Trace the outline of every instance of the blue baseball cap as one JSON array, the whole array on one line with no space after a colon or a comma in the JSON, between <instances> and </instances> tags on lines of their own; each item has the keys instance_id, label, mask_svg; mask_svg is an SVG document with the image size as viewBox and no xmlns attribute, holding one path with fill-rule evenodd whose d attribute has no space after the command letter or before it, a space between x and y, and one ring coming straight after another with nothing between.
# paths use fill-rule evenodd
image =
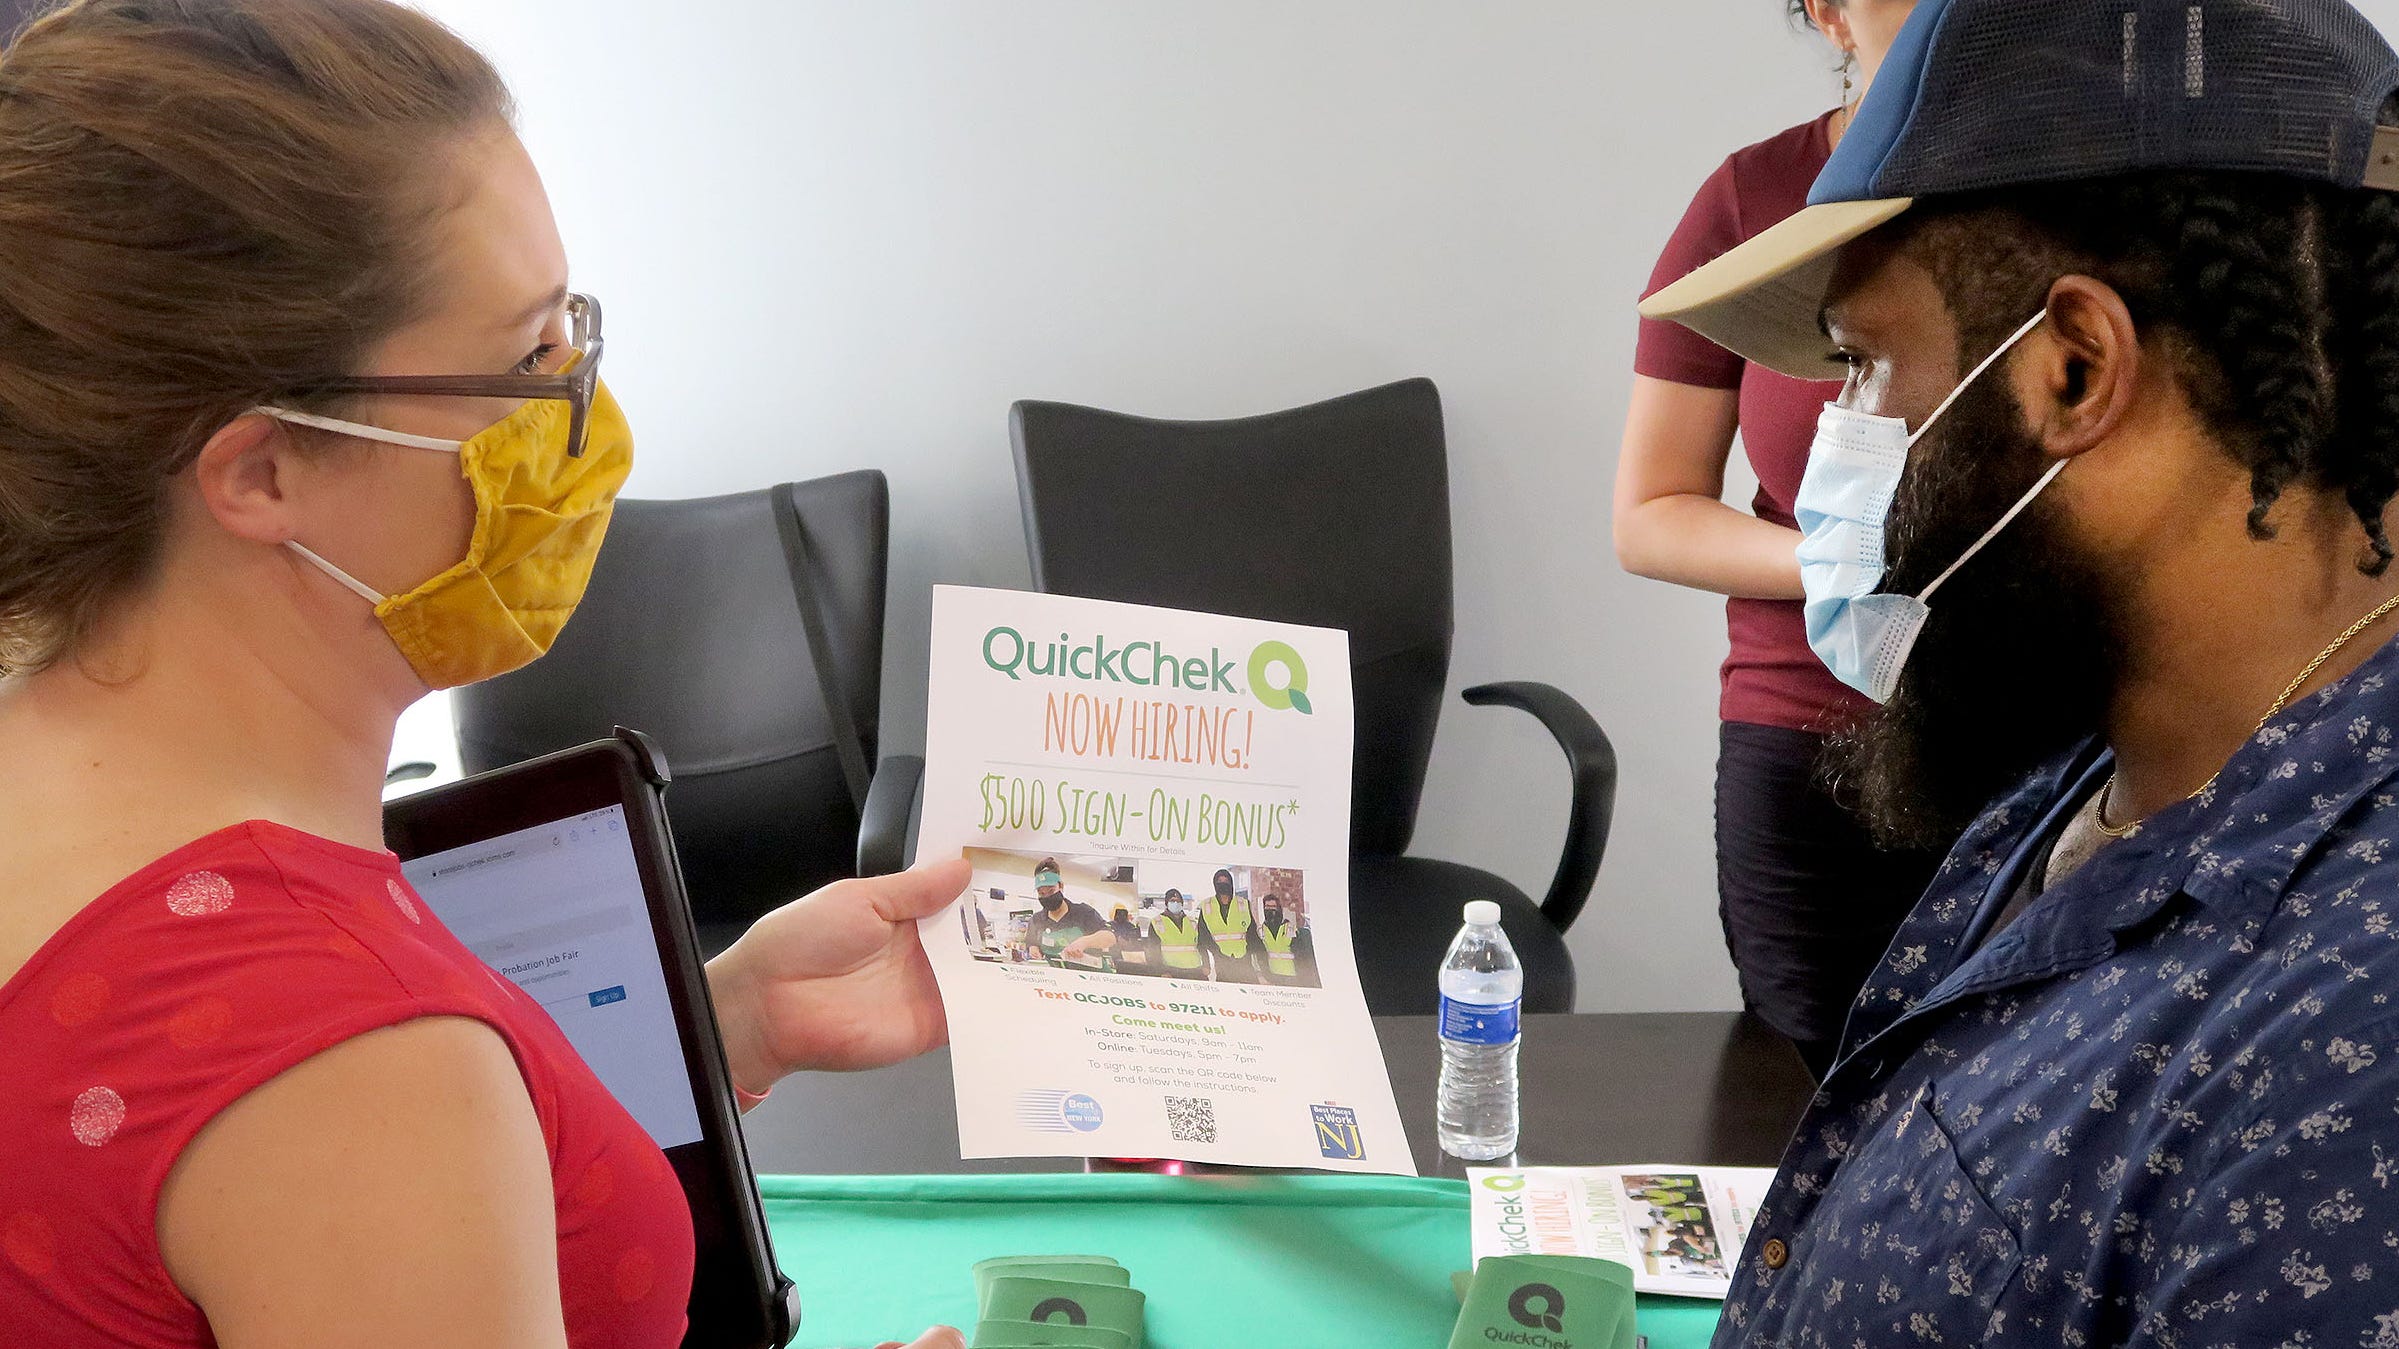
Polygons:
<instances>
[{"instance_id":1,"label":"blue baseball cap","mask_svg":"<svg viewBox=\"0 0 2399 1349\"><path fill-rule=\"evenodd\" d=\"M1807 207L1649 297L1641 314L1676 321L1757 364L1805 379L1841 378L1821 329L1821 311L1841 247L1903 214L1918 198L2165 169L2267 172L2344 186L2399 190L2399 127L2391 96L2399 87L2399 56L2368 19L2342 0L1918 0L1847 132L1811 190Z\"/></svg>"}]
</instances>

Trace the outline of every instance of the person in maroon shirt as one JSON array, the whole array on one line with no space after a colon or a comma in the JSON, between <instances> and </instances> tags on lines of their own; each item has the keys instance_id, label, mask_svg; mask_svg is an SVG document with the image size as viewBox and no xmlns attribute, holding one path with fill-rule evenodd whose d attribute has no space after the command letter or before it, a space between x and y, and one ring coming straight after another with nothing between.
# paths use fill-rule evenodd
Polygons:
<instances>
[{"instance_id":1,"label":"person in maroon shirt","mask_svg":"<svg viewBox=\"0 0 2399 1349\"><path fill-rule=\"evenodd\" d=\"M1793 505L1819 413L1840 385L1800 381L1754 365L1676 324L1645 320L1640 325L1630 406L1615 483L1614 542L1621 565L1636 574L1725 595L1730 652L1722 665L1716 811L1720 914L1746 1006L1793 1041L1819 1077L1830 1064L1850 1001L1939 861L1936 856L1879 852L1816 775L1825 737L1856 719L1869 704L1826 671L1805 640ZM1842 56L1843 100L1833 111L1731 154L1702 185L1659 259L1647 290L1652 293L1797 211L1913 5L1913 0L1789 0ZM1726 469L1736 431L1760 486L1747 513L1722 501Z\"/></svg>"}]
</instances>

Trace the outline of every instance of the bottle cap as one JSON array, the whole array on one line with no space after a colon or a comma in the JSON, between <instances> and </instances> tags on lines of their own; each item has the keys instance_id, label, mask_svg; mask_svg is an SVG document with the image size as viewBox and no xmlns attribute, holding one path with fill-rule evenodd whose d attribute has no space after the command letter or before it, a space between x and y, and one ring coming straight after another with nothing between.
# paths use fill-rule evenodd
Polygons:
<instances>
[{"instance_id":1,"label":"bottle cap","mask_svg":"<svg viewBox=\"0 0 2399 1349\"><path fill-rule=\"evenodd\" d=\"M1501 919L1501 909L1498 903L1488 900L1474 900L1466 903L1464 907L1464 920L1467 924L1477 926L1488 926L1497 925Z\"/></svg>"}]
</instances>

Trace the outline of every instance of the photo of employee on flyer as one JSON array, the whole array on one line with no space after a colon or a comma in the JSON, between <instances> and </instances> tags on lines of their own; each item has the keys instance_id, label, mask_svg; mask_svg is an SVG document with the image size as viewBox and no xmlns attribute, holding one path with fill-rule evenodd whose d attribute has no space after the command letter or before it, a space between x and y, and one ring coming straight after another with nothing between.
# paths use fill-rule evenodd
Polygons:
<instances>
[{"instance_id":1,"label":"photo of employee on flyer","mask_svg":"<svg viewBox=\"0 0 2399 1349\"><path fill-rule=\"evenodd\" d=\"M1111 914L1129 917L1136 900L1132 864L1122 860L971 848L964 853L975 869L959 913L963 937L975 959L1002 964L1041 964L1093 973L1119 973L1121 961L1140 968L1147 955L1136 934L1129 940L1111 920Z\"/></svg>"},{"instance_id":2,"label":"photo of employee on flyer","mask_svg":"<svg viewBox=\"0 0 2399 1349\"><path fill-rule=\"evenodd\" d=\"M1205 979L1216 982L1311 988L1320 986L1312 930L1307 920L1303 872L1293 869L1143 861L1135 869L1146 933L1157 954L1151 972L1170 978Z\"/></svg>"},{"instance_id":3,"label":"photo of employee on flyer","mask_svg":"<svg viewBox=\"0 0 2399 1349\"><path fill-rule=\"evenodd\" d=\"M1301 871L1288 868L1218 867L969 847L964 853L975 870L959 910L960 934L974 959L996 964L1042 964L1081 972L1302 988L1321 986Z\"/></svg>"}]
</instances>

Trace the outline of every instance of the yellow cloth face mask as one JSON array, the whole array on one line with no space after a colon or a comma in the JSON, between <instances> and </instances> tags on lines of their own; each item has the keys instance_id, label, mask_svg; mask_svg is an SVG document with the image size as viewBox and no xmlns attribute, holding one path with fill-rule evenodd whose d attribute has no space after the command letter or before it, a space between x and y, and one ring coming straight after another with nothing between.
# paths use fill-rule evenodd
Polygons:
<instances>
[{"instance_id":1,"label":"yellow cloth face mask","mask_svg":"<svg viewBox=\"0 0 2399 1349\"><path fill-rule=\"evenodd\" d=\"M518 669L547 652L584 593L619 492L632 466L632 436L621 409L603 383L594 389L582 457L567 455L571 408L563 399L535 399L462 443L272 407L255 410L280 420L417 449L455 453L476 501L475 521L463 560L402 595L384 596L296 540L285 545L375 606L374 612L420 679L435 690L465 685Z\"/></svg>"}]
</instances>

